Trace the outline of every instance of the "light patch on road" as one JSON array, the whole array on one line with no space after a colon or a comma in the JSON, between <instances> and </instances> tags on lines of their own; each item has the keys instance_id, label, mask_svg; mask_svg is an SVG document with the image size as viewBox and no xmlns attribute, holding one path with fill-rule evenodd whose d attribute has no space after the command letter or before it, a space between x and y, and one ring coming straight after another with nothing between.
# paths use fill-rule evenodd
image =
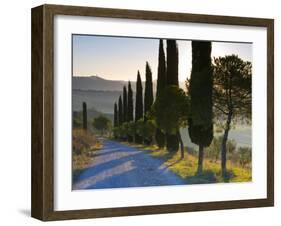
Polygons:
<instances>
[{"instance_id":1,"label":"light patch on road","mask_svg":"<svg viewBox=\"0 0 281 226\"><path fill-rule=\"evenodd\" d=\"M111 177L125 173L135 169L135 166L133 166L133 161L131 160L117 166L110 169L105 170L97 174L86 179L81 181L78 183L74 185L74 189L87 189L87 187L95 185L97 183L107 179Z\"/></svg>"}]
</instances>

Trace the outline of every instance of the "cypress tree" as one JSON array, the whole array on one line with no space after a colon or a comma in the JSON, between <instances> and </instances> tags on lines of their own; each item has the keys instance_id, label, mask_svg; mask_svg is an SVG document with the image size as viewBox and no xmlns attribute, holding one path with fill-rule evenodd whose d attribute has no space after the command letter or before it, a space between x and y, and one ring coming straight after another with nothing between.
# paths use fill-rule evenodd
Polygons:
<instances>
[{"instance_id":1,"label":"cypress tree","mask_svg":"<svg viewBox=\"0 0 281 226\"><path fill-rule=\"evenodd\" d=\"M167 83L166 68L165 54L164 51L163 42L162 38L159 42L159 46L158 61L157 81L157 85L156 98L162 93L165 88Z\"/></svg>"},{"instance_id":2,"label":"cypress tree","mask_svg":"<svg viewBox=\"0 0 281 226\"><path fill-rule=\"evenodd\" d=\"M149 112L153 103L153 89L152 74L151 69L147 61L146 64L146 75L145 88L144 105L144 112L145 114ZM146 117L145 118L146 120Z\"/></svg>"},{"instance_id":3,"label":"cypress tree","mask_svg":"<svg viewBox=\"0 0 281 226\"><path fill-rule=\"evenodd\" d=\"M114 104L114 128L116 129L118 126L118 108L116 102ZM117 136L116 131L114 129L114 137L116 140Z\"/></svg>"},{"instance_id":4,"label":"cypress tree","mask_svg":"<svg viewBox=\"0 0 281 226\"><path fill-rule=\"evenodd\" d=\"M136 92L136 96L135 113L135 122L139 121L138 120L143 118L143 96L142 83L139 71L138 71L137 75ZM136 134L135 137L135 141L138 143L142 143L143 138Z\"/></svg>"},{"instance_id":5,"label":"cypress tree","mask_svg":"<svg viewBox=\"0 0 281 226\"><path fill-rule=\"evenodd\" d=\"M114 104L114 127L118 127L118 110L116 102Z\"/></svg>"},{"instance_id":6,"label":"cypress tree","mask_svg":"<svg viewBox=\"0 0 281 226\"><path fill-rule=\"evenodd\" d=\"M127 102L128 104L127 100L128 102L127 95L127 89L125 85L123 88L123 122L127 122L127 116L128 106Z\"/></svg>"},{"instance_id":7,"label":"cypress tree","mask_svg":"<svg viewBox=\"0 0 281 226\"><path fill-rule=\"evenodd\" d=\"M83 105L83 129L86 130L87 130L87 106L86 102L83 102L82 107Z\"/></svg>"},{"instance_id":8,"label":"cypress tree","mask_svg":"<svg viewBox=\"0 0 281 226\"><path fill-rule=\"evenodd\" d=\"M129 122L133 122L134 118L133 107L133 92L132 90L130 80L128 83L128 102L127 117L127 121ZM133 141L133 136L131 135L128 136L128 141L131 142Z\"/></svg>"},{"instance_id":9,"label":"cypress tree","mask_svg":"<svg viewBox=\"0 0 281 226\"><path fill-rule=\"evenodd\" d=\"M128 101L127 96L127 89L125 85L123 88L123 121L124 123L127 122L127 114L128 108L127 110L128 106L127 101ZM125 140L127 140L127 136L125 134L123 138Z\"/></svg>"},{"instance_id":10,"label":"cypress tree","mask_svg":"<svg viewBox=\"0 0 281 226\"><path fill-rule=\"evenodd\" d=\"M188 129L191 141L199 146L198 159L198 167L197 171L199 174L202 173L203 168L204 148L210 145L212 141L213 137L213 121L212 123L213 114L212 109L213 105L212 100L213 78L213 72L211 62L211 42L196 41L192 41L192 69L191 73L189 90L190 102L190 108L191 110L188 122L189 127Z\"/></svg>"},{"instance_id":11,"label":"cypress tree","mask_svg":"<svg viewBox=\"0 0 281 226\"><path fill-rule=\"evenodd\" d=\"M123 109L122 98L123 97L119 96L118 107L118 126L121 126L123 123Z\"/></svg>"},{"instance_id":12,"label":"cypress tree","mask_svg":"<svg viewBox=\"0 0 281 226\"><path fill-rule=\"evenodd\" d=\"M167 84L169 85L173 85L178 86L178 49L177 45L176 40L167 40Z\"/></svg>"},{"instance_id":13,"label":"cypress tree","mask_svg":"<svg viewBox=\"0 0 281 226\"><path fill-rule=\"evenodd\" d=\"M129 122L134 120L133 113L134 115L133 110L133 92L132 90L130 80L128 83L128 107L127 114L127 118Z\"/></svg>"},{"instance_id":14,"label":"cypress tree","mask_svg":"<svg viewBox=\"0 0 281 226\"><path fill-rule=\"evenodd\" d=\"M156 99L160 97L162 93L163 93L166 86L167 81L166 76L166 66L165 55L163 45L163 41L164 40L160 39L159 44L158 63L157 80L157 84ZM156 130L155 136L156 142L159 148L163 148L165 145L165 135L158 127Z\"/></svg>"},{"instance_id":15,"label":"cypress tree","mask_svg":"<svg viewBox=\"0 0 281 226\"><path fill-rule=\"evenodd\" d=\"M147 115L151 109L151 107L153 103L153 89L152 74L151 69L147 61L146 63L146 77L145 86L144 103L144 121L145 123L147 119ZM147 137L145 140L146 143L149 144L152 142L152 137Z\"/></svg>"},{"instance_id":16,"label":"cypress tree","mask_svg":"<svg viewBox=\"0 0 281 226\"><path fill-rule=\"evenodd\" d=\"M176 40L167 40L167 86L177 86L178 88L178 50ZM170 133L166 133L166 145L168 150L172 152L175 151L179 150L179 139L177 134Z\"/></svg>"}]
</instances>

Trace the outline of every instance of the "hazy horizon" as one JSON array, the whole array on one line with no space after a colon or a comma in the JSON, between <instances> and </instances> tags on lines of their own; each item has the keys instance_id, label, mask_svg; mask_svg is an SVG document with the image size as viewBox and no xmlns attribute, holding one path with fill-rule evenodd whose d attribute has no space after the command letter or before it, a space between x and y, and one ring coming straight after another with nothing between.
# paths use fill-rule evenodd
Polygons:
<instances>
[{"instance_id":1,"label":"hazy horizon","mask_svg":"<svg viewBox=\"0 0 281 226\"><path fill-rule=\"evenodd\" d=\"M87 35L73 35L73 60L72 64L73 70L73 76L78 77L84 77L97 76L104 79L118 81L136 81L137 73L139 69L143 81L145 77L145 64L147 60L151 67L153 80L157 80L158 55L159 39L151 38L118 37ZM212 42L212 58L222 56L234 54L239 56L242 60L252 61L252 43ZM182 82L186 80L186 78L190 76L191 68L191 41L187 40L177 40L179 56L179 81ZM164 40L164 50L166 54L166 43Z\"/></svg>"}]
</instances>

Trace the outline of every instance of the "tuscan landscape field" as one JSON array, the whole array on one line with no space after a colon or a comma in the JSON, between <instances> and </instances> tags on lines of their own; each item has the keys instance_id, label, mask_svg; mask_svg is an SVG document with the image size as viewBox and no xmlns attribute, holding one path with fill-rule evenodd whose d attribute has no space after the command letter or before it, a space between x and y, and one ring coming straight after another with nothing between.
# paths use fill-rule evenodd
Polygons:
<instances>
[{"instance_id":1,"label":"tuscan landscape field","mask_svg":"<svg viewBox=\"0 0 281 226\"><path fill-rule=\"evenodd\" d=\"M179 185L242 182L252 182L252 131L251 127L252 107L252 43L240 43L188 40L136 38L87 35L73 35L72 111L72 186L73 190Z\"/></svg>"}]
</instances>

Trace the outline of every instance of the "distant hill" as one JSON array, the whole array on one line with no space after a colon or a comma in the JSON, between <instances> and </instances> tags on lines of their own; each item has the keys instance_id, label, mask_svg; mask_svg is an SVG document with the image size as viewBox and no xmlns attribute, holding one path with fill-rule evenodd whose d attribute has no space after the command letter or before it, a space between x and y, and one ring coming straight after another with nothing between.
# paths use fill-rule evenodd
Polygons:
<instances>
[{"instance_id":1,"label":"distant hill","mask_svg":"<svg viewBox=\"0 0 281 226\"><path fill-rule=\"evenodd\" d=\"M113 114L114 103L118 100L118 98L122 93L122 91L106 91L86 90L79 90L73 89L72 92L72 105L73 111L81 111L82 109L82 103L85 102L87 103L87 108L89 109L93 108L100 112L111 114Z\"/></svg>"},{"instance_id":2,"label":"distant hill","mask_svg":"<svg viewBox=\"0 0 281 226\"><path fill-rule=\"evenodd\" d=\"M72 89L81 90L90 90L109 91L121 91L123 88L123 86L128 84L128 81L116 80L110 80L104 79L98 76L73 76L72 81ZM131 81L132 89L135 90L136 85L136 81ZM184 81L179 83L180 87L184 89L185 85ZM156 81L154 81L154 87L154 92L156 92ZM144 87L144 83L143 81L143 85Z\"/></svg>"},{"instance_id":3,"label":"distant hill","mask_svg":"<svg viewBox=\"0 0 281 226\"><path fill-rule=\"evenodd\" d=\"M73 111L81 111L83 102L86 102L88 109L94 109L99 112L106 114L113 114L114 103L118 100L119 96L122 95L123 87L125 85L127 85L127 81L122 81L110 80L104 79L98 76L90 76L88 77L73 77L72 82L72 105ZM135 90L136 82L131 82L132 87L134 94L133 99L135 95ZM154 95L156 91L156 82L154 82ZM184 87L184 82L180 84ZM143 82L143 87L145 86Z\"/></svg>"},{"instance_id":4,"label":"distant hill","mask_svg":"<svg viewBox=\"0 0 281 226\"><path fill-rule=\"evenodd\" d=\"M123 81L109 80L104 79L98 76L81 77L77 77L73 76L72 81L72 89L81 90L91 90L110 91L119 91L123 89L123 86L127 84L127 81ZM132 86L134 86L133 83Z\"/></svg>"}]
</instances>

